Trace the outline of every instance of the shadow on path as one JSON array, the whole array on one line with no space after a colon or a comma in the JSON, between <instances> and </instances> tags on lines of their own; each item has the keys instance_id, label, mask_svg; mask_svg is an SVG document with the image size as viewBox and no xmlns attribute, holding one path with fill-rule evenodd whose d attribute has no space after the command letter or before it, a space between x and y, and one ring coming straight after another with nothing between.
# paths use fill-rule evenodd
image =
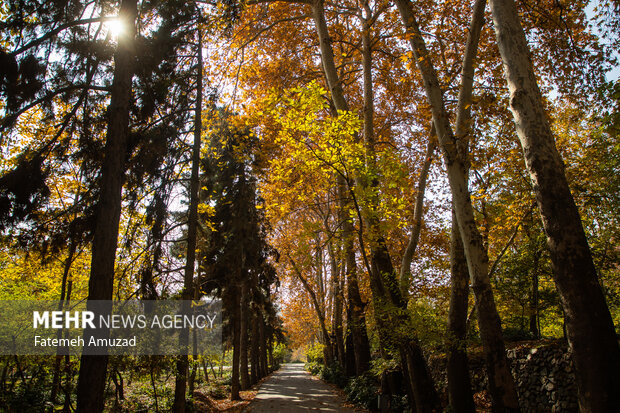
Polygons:
<instances>
[{"instance_id":1,"label":"shadow on path","mask_svg":"<svg viewBox=\"0 0 620 413\"><path fill-rule=\"evenodd\" d=\"M305 371L302 364L284 364L282 368L276 372L262 384L254 401L243 411L255 413L276 412L304 412L311 411L352 413L357 411L347 407L341 407L344 400L331 389L329 385L313 377Z\"/></svg>"}]
</instances>

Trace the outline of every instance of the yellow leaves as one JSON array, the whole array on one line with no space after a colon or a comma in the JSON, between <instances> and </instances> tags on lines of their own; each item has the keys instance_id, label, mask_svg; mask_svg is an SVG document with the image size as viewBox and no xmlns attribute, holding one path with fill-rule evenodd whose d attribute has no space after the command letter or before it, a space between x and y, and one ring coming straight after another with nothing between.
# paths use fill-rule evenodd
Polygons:
<instances>
[{"instance_id":1,"label":"yellow leaves","mask_svg":"<svg viewBox=\"0 0 620 413\"><path fill-rule=\"evenodd\" d=\"M198 213L201 214L205 214L209 217L213 216L215 211L215 207L212 205L205 203L200 203L198 206Z\"/></svg>"},{"instance_id":2,"label":"yellow leaves","mask_svg":"<svg viewBox=\"0 0 620 413\"><path fill-rule=\"evenodd\" d=\"M0 299L8 300L25 299L56 300L60 299L60 293L64 261L66 257L66 251L47 263L42 265L41 260L32 255L28 256L22 252L16 252L3 248L0 252L0 281L2 285L0 292ZM72 282L72 298L78 300L86 297L90 264L90 253L78 253L74 258L70 275Z\"/></svg>"}]
</instances>

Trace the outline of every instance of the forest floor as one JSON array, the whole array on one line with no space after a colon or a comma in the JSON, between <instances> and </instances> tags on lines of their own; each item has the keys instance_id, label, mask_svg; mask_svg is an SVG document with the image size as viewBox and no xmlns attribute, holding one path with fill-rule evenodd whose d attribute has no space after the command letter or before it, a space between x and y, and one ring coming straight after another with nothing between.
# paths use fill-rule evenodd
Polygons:
<instances>
[{"instance_id":1,"label":"forest floor","mask_svg":"<svg viewBox=\"0 0 620 413\"><path fill-rule=\"evenodd\" d=\"M261 386L257 395L244 411L250 413L287 412L295 413L311 411L351 413L363 411L347 405L344 398L335 388L306 372L303 364L284 364L281 369L271 375Z\"/></svg>"}]
</instances>

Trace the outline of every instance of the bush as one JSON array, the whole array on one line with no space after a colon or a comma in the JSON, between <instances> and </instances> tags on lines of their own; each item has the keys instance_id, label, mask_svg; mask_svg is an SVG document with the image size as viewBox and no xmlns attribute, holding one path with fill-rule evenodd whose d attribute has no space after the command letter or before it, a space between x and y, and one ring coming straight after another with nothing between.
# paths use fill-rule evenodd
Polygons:
<instances>
[{"instance_id":1,"label":"bush","mask_svg":"<svg viewBox=\"0 0 620 413\"><path fill-rule=\"evenodd\" d=\"M218 400L226 399L228 397L228 393L225 387L216 385L209 388L208 393L209 397Z\"/></svg>"},{"instance_id":2,"label":"bush","mask_svg":"<svg viewBox=\"0 0 620 413\"><path fill-rule=\"evenodd\" d=\"M403 412L412 411L409 403L407 395L392 395L390 403L390 410L393 412Z\"/></svg>"},{"instance_id":3,"label":"bush","mask_svg":"<svg viewBox=\"0 0 620 413\"><path fill-rule=\"evenodd\" d=\"M0 411L13 412L28 412L45 411L48 394L42 387L34 386L36 387L27 389L21 387L13 393L6 393L0 402Z\"/></svg>"},{"instance_id":4,"label":"bush","mask_svg":"<svg viewBox=\"0 0 620 413\"><path fill-rule=\"evenodd\" d=\"M325 366L321 363L316 361L310 361L305 364L305 368L309 373L313 375L320 376L322 375L322 371L324 367Z\"/></svg>"},{"instance_id":5,"label":"bush","mask_svg":"<svg viewBox=\"0 0 620 413\"><path fill-rule=\"evenodd\" d=\"M512 327L508 327L503 330L503 336L505 340L510 342L530 340L536 339L534 338L530 331L518 328Z\"/></svg>"},{"instance_id":6,"label":"bush","mask_svg":"<svg viewBox=\"0 0 620 413\"><path fill-rule=\"evenodd\" d=\"M364 407L367 409L371 409L376 406L377 397L379 389L375 380L372 376L366 374L359 377L352 378L344 389L348 400L354 403Z\"/></svg>"},{"instance_id":7,"label":"bush","mask_svg":"<svg viewBox=\"0 0 620 413\"><path fill-rule=\"evenodd\" d=\"M347 379L343 372L341 366L336 363L328 366L324 366L321 372L320 377L321 379L334 384L341 388L345 387L347 383Z\"/></svg>"}]
</instances>

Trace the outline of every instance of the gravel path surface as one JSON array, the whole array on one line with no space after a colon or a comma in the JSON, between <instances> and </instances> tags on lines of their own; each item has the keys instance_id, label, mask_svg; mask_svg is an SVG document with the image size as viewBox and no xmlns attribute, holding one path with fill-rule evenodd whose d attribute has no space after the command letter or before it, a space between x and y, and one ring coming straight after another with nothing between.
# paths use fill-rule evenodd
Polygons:
<instances>
[{"instance_id":1,"label":"gravel path surface","mask_svg":"<svg viewBox=\"0 0 620 413\"><path fill-rule=\"evenodd\" d=\"M332 390L330 386L306 372L301 364L284 364L282 368L276 372L262 384L254 401L243 411L255 413L280 412L286 413L305 412L311 411L352 413L358 411L347 407L341 407L345 400Z\"/></svg>"}]
</instances>

